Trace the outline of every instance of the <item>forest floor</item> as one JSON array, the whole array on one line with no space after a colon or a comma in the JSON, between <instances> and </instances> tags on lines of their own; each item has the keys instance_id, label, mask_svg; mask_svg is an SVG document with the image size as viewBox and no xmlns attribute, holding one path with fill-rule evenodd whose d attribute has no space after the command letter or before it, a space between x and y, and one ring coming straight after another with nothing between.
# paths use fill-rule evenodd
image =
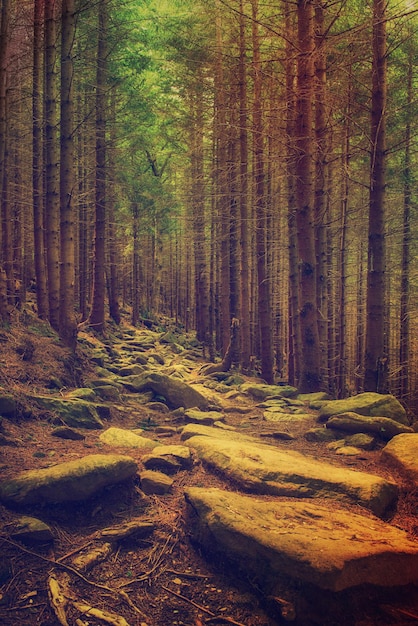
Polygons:
<instances>
[{"instance_id":1,"label":"forest floor","mask_svg":"<svg viewBox=\"0 0 418 626\"><path fill-rule=\"evenodd\" d=\"M34 508L30 511L18 512L0 506L0 625L5 626L55 626L59 623L52 609L47 590L47 580L52 570L68 577L72 597L83 603L125 618L126 622L113 617L107 622L73 608L67 614L69 626L97 626L108 623L118 626L158 626L228 624L247 626L270 626L285 623L275 600L264 597L249 579L230 570L227 563L215 562L190 541L189 522L183 491L186 486L215 486L231 490L232 485L197 462L191 470L179 472L169 495L143 497L137 484L128 483L114 487L84 503ZM10 329L0 331L0 387L13 392L25 406L27 394L44 392L53 376L66 381L69 389L94 376L94 368L83 355L77 363L58 343L54 333L45 332L45 325L27 321L14 323ZM418 588L387 590L370 589L345 593L333 594L307 588L298 590L299 595L309 599L311 608L298 615L296 623L305 626L380 626L418 624ZM6 476L54 462L59 463L102 451L128 454L136 459L141 468L141 454L133 450L105 447L99 440L100 431L88 430L83 441L72 441L50 437L54 425L39 414L2 421L8 435L17 445L0 447L0 474ZM67 566L71 557L94 543L97 531L137 517L156 522L156 531L146 539L126 543L86 574L81 575ZM333 463L385 476L389 475L378 461L379 450L363 452L360 458L337 458L324 444L308 442L303 436L308 425L292 424L290 431L296 438L288 442L268 440L272 445L284 446ZM30 548L11 539L6 530L22 514L36 515L50 526L55 538L53 546ZM390 522L418 538L418 495L409 491L401 494L397 511ZM144 427L149 413L136 404L134 424L130 405L112 411L111 425L125 428ZM227 423L245 429L247 434L261 435L265 425L255 403L251 420L241 414L227 413ZM180 434L175 434L161 443L180 443ZM312 413L312 427L316 423Z\"/></svg>"}]
</instances>

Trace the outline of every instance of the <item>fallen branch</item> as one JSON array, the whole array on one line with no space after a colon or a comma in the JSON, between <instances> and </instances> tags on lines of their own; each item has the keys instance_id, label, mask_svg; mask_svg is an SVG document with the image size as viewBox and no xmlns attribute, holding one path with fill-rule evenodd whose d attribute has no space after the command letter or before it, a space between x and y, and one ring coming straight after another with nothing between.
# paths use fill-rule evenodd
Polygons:
<instances>
[{"instance_id":1,"label":"fallen branch","mask_svg":"<svg viewBox=\"0 0 418 626\"><path fill-rule=\"evenodd\" d=\"M59 623L63 626L69 626L66 614L65 609L68 604L68 599L63 590L62 585L55 575L51 574L48 579L48 596L51 607Z\"/></svg>"},{"instance_id":2,"label":"fallen branch","mask_svg":"<svg viewBox=\"0 0 418 626\"><path fill-rule=\"evenodd\" d=\"M121 598L129 605L132 610L147 621L149 621L148 616L139 609L122 589L113 589L105 585L91 581L76 569L70 566L52 559L43 556L34 552L7 538L2 537L3 541L11 545L25 553L44 561L55 567L59 568L76 576L88 585L105 591L117 597Z\"/></svg>"},{"instance_id":3,"label":"fallen branch","mask_svg":"<svg viewBox=\"0 0 418 626\"><path fill-rule=\"evenodd\" d=\"M121 616L102 610L95 608L80 602L73 601L72 603L76 609L77 609L81 612L83 616L92 616L96 618L112 625L113 626L129 626L128 622Z\"/></svg>"}]
</instances>

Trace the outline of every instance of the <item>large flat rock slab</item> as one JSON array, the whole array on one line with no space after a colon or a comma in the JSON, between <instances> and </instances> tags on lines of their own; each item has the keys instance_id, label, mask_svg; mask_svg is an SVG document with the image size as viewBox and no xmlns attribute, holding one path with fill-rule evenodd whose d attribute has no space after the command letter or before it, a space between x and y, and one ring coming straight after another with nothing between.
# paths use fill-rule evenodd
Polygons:
<instances>
[{"instance_id":1,"label":"large flat rock slab","mask_svg":"<svg viewBox=\"0 0 418 626\"><path fill-rule=\"evenodd\" d=\"M185 442L197 452L199 458L237 483L240 487L258 494L269 494L298 497L326 497L362 505L380 516L396 501L398 492L397 485L378 476L333 465L293 451L281 450L272 446L242 438L238 439L212 436L193 436Z\"/></svg>"},{"instance_id":2,"label":"large flat rock slab","mask_svg":"<svg viewBox=\"0 0 418 626\"><path fill-rule=\"evenodd\" d=\"M387 394L380 394L372 392L367 392L343 399L326 402L321 406L319 415L322 419L331 417L343 413L352 412L371 417L387 417L405 425L409 425L405 409L393 395Z\"/></svg>"},{"instance_id":3,"label":"large flat rock slab","mask_svg":"<svg viewBox=\"0 0 418 626\"><path fill-rule=\"evenodd\" d=\"M85 500L104 487L124 481L134 476L138 469L135 460L128 456L118 455L89 455L78 460L63 463L47 468L24 471L13 478L0 482L0 500L6 503L20 505L55 503Z\"/></svg>"},{"instance_id":4,"label":"large flat rock slab","mask_svg":"<svg viewBox=\"0 0 418 626\"><path fill-rule=\"evenodd\" d=\"M326 506L304 501L267 500L217 489L192 487L185 490L186 498L198 518L191 526L195 538L213 554L215 550L222 554L248 574L253 576L266 593L274 595L278 578L283 576L310 583L324 589L337 591L365 584L384 586L405 585L418 582L418 543L409 539L405 532L377 519L359 515L333 506Z\"/></svg>"},{"instance_id":5,"label":"large flat rock slab","mask_svg":"<svg viewBox=\"0 0 418 626\"><path fill-rule=\"evenodd\" d=\"M418 432L411 434L400 434L395 437L386 445L381 454L381 460L385 463L395 466L410 480L418 485Z\"/></svg>"}]
</instances>

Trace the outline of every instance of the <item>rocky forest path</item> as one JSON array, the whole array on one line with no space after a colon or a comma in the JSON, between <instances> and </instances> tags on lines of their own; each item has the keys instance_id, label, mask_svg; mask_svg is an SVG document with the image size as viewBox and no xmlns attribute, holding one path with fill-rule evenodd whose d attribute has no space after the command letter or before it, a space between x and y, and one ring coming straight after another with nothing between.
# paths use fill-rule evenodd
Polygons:
<instances>
[{"instance_id":1,"label":"rocky forest path","mask_svg":"<svg viewBox=\"0 0 418 626\"><path fill-rule=\"evenodd\" d=\"M17 343L31 341L35 348L29 361L22 360L22 350L5 353L9 365L0 388L1 438L0 623L51 626L58 624L140 626L227 624L270 626L290 622L300 626L370 626L374 624L400 625L418 622L418 534L415 468L409 457L417 445L416 436L401 406L393 397L363 398L363 405L338 406L323 395L301 396L287 385L266 386L258 379L231 372L206 375L199 348L191 338L168 332L127 328L106 340L86 333L80 336L81 360L64 364L54 342L26 334Z\"/></svg>"}]
</instances>

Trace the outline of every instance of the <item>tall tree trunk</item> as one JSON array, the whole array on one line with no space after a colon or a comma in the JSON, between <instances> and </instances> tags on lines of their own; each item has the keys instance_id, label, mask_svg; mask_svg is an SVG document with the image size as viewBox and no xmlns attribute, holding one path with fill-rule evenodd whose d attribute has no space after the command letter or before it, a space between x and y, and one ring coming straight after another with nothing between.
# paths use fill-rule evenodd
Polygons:
<instances>
[{"instance_id":1,"label":"tall tree trunk","mask_svg":"<svg viewBox=\"0 0 418 626\"><path fill-rule=\"evenodd\" d=\"M191 131L192 137L191 141L192 145L192 198L193 208L192 215L194 235L194 265L197 337L202 343L204 348L210 345L209 328L209 289L206 244L204 167L203 106L202 94L199 90L191 96L194 101L193 105L194 119Z\"/></svg>"},{"instance_id":2,"label":"tall tree trunk","mask_svg":"<svg viewBox=\"0 0 418 626\"><path fill-rule=\"evenodd\" d=\"M411 115L408 110L405 132L405 148L403 173L404 185L402 254L401 271L400 329L399 361L400 365L400 395L402 400L407 400L409 391L410 325L410 259L411 225L410 221L412 202L412 179L411 156ZM410 110L414 96L413 81L414 63L412 45L408 52L407 95L407 105Z\"/></svg>"},{"instance_id":3,"label":"tall tree trunk","mask_svg":"<svg viewBox=\"0 0 418 626\"><path fill-rule=\"evenodd\" d=\"M98 7L98 31L97 54L96 83L96 140L95 153L96 157L95 178L95 221L93 289L92 307L89 318L89 323L97 332L102 333L104 329L105 315L105 250L106 228L106 117L107 29L106 0L100 0Z\"/></svg>"},{"instance_id":4,"label":"tall tree trunk","mask_svg":"<svg viewBox=\"0 0 418 626\"><path fill-rule=\"evenodd\" d=\"M294 87L296 74L294 49L291 40L294 35L294 15L293 10L288 3L285 3L285 25L288 36L286 40L286 60L285 64L286 80L286 174L289 245L289 301L288 305L289 331L288 362L288 376L290 384L295 385L299 377L301 354L301 344L300 327L297 317L299 308L298 263L296 219L296 204L295 153L294 141L295 131L295 91Z\"/></svg>"},{"instance_id":5,"label":"tall tree trunk","mask_svg":"<svg viewBox=\"0 0 418 626\"><path fill-rule=\"evenodd\" d=\"M42 319L48 319L48 300L46 274L44 228L44 220L42 196L43 149L42 142L42 48L43 22L43 0L35 0L34 5L33 34L33 85L32 104L33 126L33 158L32 169L33 203L34 243L34 255L36 286L37 308L38 316Z\"/></svg>"},{"instance_id":6,"label":"tall tree trunk","mask_svg":"<svg viewBox=\"0 0 418 626\"><path fill-rule=\"evenodd\" d=\"M253 0L252 7L253 68L254 76L253 123L254 176L255 190L257 274L258 290L258 312L260 341L261 376L269 385L274 382L273 365L274 367L272 328L271 295L267 263L266 229L267 223L265 191L264 154L264 135L262 111L262 73L258 23L258 0Z\"/></svg>"},{"instance_id":7,"label":"tall tree trunk","mask_svg":"<svg viewBox=\"0 0 418 626\"><path fill-rule=\"evenodd\" d=\"M5 285L4 303L13 304L14 296L13 261L12 232L12 224L9 197L9 181L8 170L10 166L9 162L8 135L8 69L9 33L11 4L10 0L3 0L1 7L0 46L0 193L1 231L2 243L1 248L2 256L1 260L4 271ZM6 322L9 318L9 311L7 305L0 310L0 315Z\"/></svg>"},{"instance_id":8,"label":"tall tree trunk","mask_svg":"<svg viewBox=\"0 0 418 626\"><path fill-rule=\"evenodd\" d=\"M327 80L325 38L325 13L323 0L315 0L315 7L314 11L315 19L315 139L316 149L315 160L314 209L316 233L315 237L317 265L316 280L318 319L318 327L320 347L320 365L321 377L324 388L327 387L328 370L327 363L327 339L328 333L327 322L328 318L327 311L327 279L328 275L327 258L326 220L327 216L327 188L328 132L327 97Z\"/></svg>"},{"instance_id":9,"label":"tall tree trunk","mask_svg":"<svg viewBox=\"0 0 418 626\"><path fill-rule=\"evenodd\" d=\"M133 326L138 325L140 314L140 279L139 274L140 268L139 237L139 210L138 203L134 202L132 204L132 214L133 220L132 224L133 232L133 244L132 267L132 317L131 321Z\"/></svg>"},{"instance_id":10,"label":"tall tree trunk","mask_svg":"<svg viewBox=\"0 0 418 626\"><path fill-rule=\"evenodd\" d=\"M385 152L386 124L387 63L386 54L386 0L373 0L373 40L372 91L371 114L371 150L368 247L367 306L364 391L386 392L387 378L387 355L385 351L385 307L386 297L385 264L385 210L384 206L386 157Z\"/></svg>"},{"instance_id":11,"label":"tall tree trunk","mask_svg":"<svg viewBox=\"0 0 418 626\"><path fill-rule=\"evenodd\" d=\"M239 119L239 157L240 161L239 198L239 208L241 232L241 282L240 286L241 296L241 312L240 337L241 357L241 365L244 371L248 371L250 366L251 346L250 319L250 296L249 292L250 282L249 224L248 189L248 108L247 95L246 48L244 2L240 0L240 6L239 27L240 31L239 40Z\"/></svg>"},{"instance_id":12,"label":"tall tree trunk","mask_svg":"<svg viewBox=\"0 0 418 626\"><path fill-rule=\"evenodd\" d=\"M218 286L217 293L217 345L223 356L226 352L230 338L230 323L231 317L230 313L229 272L230 263L229 254L229 217L227 163L228 137L226 92L227 93L225 70L224 65L224 45L222 37L221 8L219 0L216 1L216 50L215 73L215 107L214 126L215 182L217 225L217 282Z\"/></svg>"},{"instance_id":13,"label":"tall tree trunk","mask_svg":"<svg viewBox=\"0 0 418 626\"><path fill-rule=\"evenodd\" d=\"M73 49L75 34L75 7L74 0L62 0L61 27L61 109L60 132L60 236L61 250L59 329L60 336L71 349L75 351L77 338L77 326L75 314L75 220L74 198L75 186L74 141L73 137L74 125L74 112L73 89L74 82Z\"/></svg>"},{"instance_id":14,"label":"tall tree trunk","mask_svg":"<svg viewBox=\"0 0 418 626\"><path fill-rule=\"evenodd\" d=\"M233 320L240 320L240 316L241 312L240 307L241 303L240 292L240 247L239 243L240 235L240 228L239 209L237 197L237 159L236 155L237 141L235 134L235 130L237 122L234 118L235 116L235 107L232 101L230 107L230 136L228 150L228 186L229 208L229 256L230 260L229 277L230 311L232 327L238 329L230 335L231 359L231 365L238 367L240 362L240 342L239 323L235 322L235 326Z\"/></svg>"},{"instance_id":15,"label":"tall tree trunk","mask_svg":"<svg viewBox=\"0 0 418 626\"><path fill-rule=\"evenodd\" d=\"M120 290L118 278L119 273L118 268L118 247L115 216L115 207L116 195L114 191L114 178L115 170L113 146L116 146L115 124L116 116L116 101L115 90L113 90L111 96L111 109L112 121L110 138L112 147L109 157L110 175L112 183L112 189L109 197L109 190L107 190L108 210L108 231L109 253L109 313L114 322L119 325L121 321L121 315L119 303Z\"/></svg>"},{"instance_id":16,"label":"tall tree trunk","mask_svg":"<svg viewBox=\"0 0 418 626\"><path fill-rule=\"evenodd\" d=\"M321 386L320 363L320 351L318 327L316 283L317 268L315 251L313 201L314 195L313 180L312 127L313 129L312 110L314 79L313 53L314 49L314 16L312 0L298 0L298 41L296 123L295 131L296 147L296 175L297 183L296 190L297 210L296 215L299 263L300 305L299 320L302 342L302 355L299 387L302 392L311 392L319 390Z\"/></svg>"},{"instance_id":17,"label":"tall tree trunk","mask_svg":"<svg viewBox=\"0 0 418 626\"><path fill-rule=\"evenodd\" d=\"M45 137L44 141L45 149L45 207L47 282L48 286L49 318L50 324L55 330L59 330L60 284L60 246L59 233L60 213L59 168L58 117L57 99L58 94L57 59L56 39L57 35L57 4L54 0L44 3L45 17L45 59L44 63L45 69Z\"/></svg>"}]
</instances>

